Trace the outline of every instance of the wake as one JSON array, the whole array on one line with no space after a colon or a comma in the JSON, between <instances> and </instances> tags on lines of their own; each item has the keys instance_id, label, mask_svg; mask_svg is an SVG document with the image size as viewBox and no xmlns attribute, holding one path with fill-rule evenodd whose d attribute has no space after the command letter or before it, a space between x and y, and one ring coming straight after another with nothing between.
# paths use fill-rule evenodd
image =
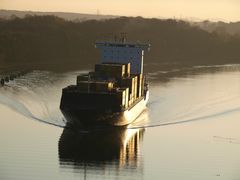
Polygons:
<instances>
[{"instance_id":1,"label":"wake","mask_svg":"<svg viewBox=\"0 0 240 180\"><path fill-rule=\"evenodd\" d=\"M208 120L235 113L240 111L239 101L240 99L238 88L240 89L239 78L239 72L234 72L231 74L226 74L228 85L229 86L235 85L226 91L226 85L222 83L223 76L218 74L212 75L195 77L190 79L189 78L178 80L174 80L171 86L160 85L163 83L155 84L150 89L150 101L146 110L128 127L129 129L148 128L173 125L195 122L195 121ZM87 72L85 71L78 71L61 74L54 73L46 71L34 71L12 81L0 89L0 103L8 107L26 117L43 123L63 128L66 126L66 122L59 108L62 88L75 83L76 77L79 74ZM180 89L183 93L186 92L187 96L185 97L181 94L176 94ZM197 68L204 68L202 67L194 67ZM216 95L216 88L218 93Z\"/></svg>"},{"instance_id":2,"label":"wake","mask_svg":"<svg viewBox=\"0 0 240 180\"><path fill-rule=\"evenodd\" d=\"M197 121L201 121L211 119L217 117L226 115L237 112L240 112L240 107L236 107L238 108L229 109L225 111L216 113L214 114L210 114L205 116L201 116L193 118L182 120L172 122L168 122L156 124L151 124L147 125L139 126L134 123L130 126L129 125L128 129L133 129L148 128L164 126L174 125L181 124L189 123Z\"/></svg>"},{"instance_id":3,"label":"wake","mask_svg":"<svg viewBox=\"0 0 240 180\"><path fill-rule=\"evenodd\" d=\"M40 122L64 128L66 126L66 122L59 108L61 93L62 88L74 82L76 75L85 72L83 71L74 72L62 74L58 74L46 71L33 71L33 72L21 77L22 78L17 78L13 81L10 82L0 89L0 103L6 106L24 116L28 118L36 120Z\"/></svg>"}]
</instances>

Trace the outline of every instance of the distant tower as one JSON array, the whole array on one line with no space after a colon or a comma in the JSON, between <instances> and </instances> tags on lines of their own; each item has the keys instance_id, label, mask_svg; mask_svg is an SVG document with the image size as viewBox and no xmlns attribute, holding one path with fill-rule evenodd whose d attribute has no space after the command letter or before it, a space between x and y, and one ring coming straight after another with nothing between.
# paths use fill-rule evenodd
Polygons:
<instances>
[{"instance_id":1,"label":"distant tower","mask_svg":"<svg viewBox=\"0 0 240 180\"><path fill-rule=\"evenodd\" d=\"M115 37L114 35L114 40L110 42L108 41L100 41L96 42L95 47L100 49L101 51L101 63L130 63L131 65L131 74L142 74L143 72L143 65L144 51L150 49L150 44L136 43L134 43L126 42L126 34L122 33L120 38Z\"/></svg>"},{"instance_id":2,"label":"distant tower","mask_svg":"<svg viewBox=\"0 0 240 180\"><path fill-rule=\"evenodd\" d=\"M97 10L97 14L99 17L100 13L100 10L98 8Z\"/></svg>"}]
</instances>

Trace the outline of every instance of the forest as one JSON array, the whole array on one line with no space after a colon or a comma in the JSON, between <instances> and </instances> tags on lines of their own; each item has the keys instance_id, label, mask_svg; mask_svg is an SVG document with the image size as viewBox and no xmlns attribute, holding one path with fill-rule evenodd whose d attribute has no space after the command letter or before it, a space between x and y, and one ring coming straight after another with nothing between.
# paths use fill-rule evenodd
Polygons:
<instances>
[{"instance_id":1,"label":"forest","mask_svg":"<svg viewBox=\"0 0 240 180\"><path fill-rule=\"evenodd\" d=\"M106 39L110 39L112 35L117 35L121 33L126 33L129 41L147 42L151 44L151 49L149 53L146 53L146 63L164 63L170 64L174 63L194 65L236 63L240 63L240 37L231 35L222 35L218 33L206 31L185 21L170 19L160 20L162 19L148 19L140 17L121 17L113 19L99 20L91 20L79 22L68 21L58 17L49 15L43 16L27 15L23 18L13 17L10 19L0 19L0 67L24 67L44 69L64 69L62 70L77 69L91 65L99 61L99 52L94 46L95 40Z\"/></svg>"}]
</instances>

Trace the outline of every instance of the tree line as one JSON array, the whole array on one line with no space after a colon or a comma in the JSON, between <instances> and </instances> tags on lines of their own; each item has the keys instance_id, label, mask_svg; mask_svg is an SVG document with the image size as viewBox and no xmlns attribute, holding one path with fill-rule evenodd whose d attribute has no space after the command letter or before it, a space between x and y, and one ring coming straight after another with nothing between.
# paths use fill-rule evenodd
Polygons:
<instances>
[{"instance_id":1,"label":"tree line","mask_svg":"<svg viewBox=\"0 0 240 180\"><path fill-rule=\"evenodd\" d=\"M99 51L94 48L94 44L96 40L104 38L110 38L111 35L119 34L125 32L129 41L151 42L151 52L146 54L147 62L162 63L176 63L199 64L211 64L236 63L240 63L240 38L232 36L222 36L218 33L205 31L197 27L192 26L188 23L184 21L169 19L164 20L156 19L147 19L140 17L122 17L114 19L102 20L101 21L93 20L78 22L67 21L55 16L36 16L28 15L24 18L0 19L0 65L11 66L23 65L38 68L48 69L49 67L57 69L65 69L80 68L84 66L93 64L99 61Z\"/></svg>"}]
</instances>

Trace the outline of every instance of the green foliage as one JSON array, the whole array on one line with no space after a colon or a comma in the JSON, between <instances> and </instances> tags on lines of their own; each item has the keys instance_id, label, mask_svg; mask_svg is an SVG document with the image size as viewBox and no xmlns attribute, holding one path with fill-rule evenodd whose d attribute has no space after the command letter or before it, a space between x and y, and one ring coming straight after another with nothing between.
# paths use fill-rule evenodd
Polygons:
<instances>
[{"instance_id":1,"label":"green foliage","mask_svg":"<svg viewBox=\"0 0 240 180\"><path fill-rule=\"evenodd\" d=\"M0 19L0 62L11 65L24 64L33 64L46 67L52 64L59 68L61 67L66 68L72 67L77 68L83 65L95 63L99 61L99 56L98 52L94 47L94 41L110 34L119 34L122 32L126 32L129 41L134 40L138 40L142 42L150 42L152 46L150 53L146 53L149 62L174 63L172 62L199 64L206 64L235 63L240 62L240 39L232 36L224 37L216 33L211 33L192 26L183 21L151 19L146 19L139 17L134 18L126 17L99 21L93 20L82 22L73 22L62 19L55 16L34 16L28 15L22 19L14 17L8 20Z\"/></svg>"}]
</instances>

